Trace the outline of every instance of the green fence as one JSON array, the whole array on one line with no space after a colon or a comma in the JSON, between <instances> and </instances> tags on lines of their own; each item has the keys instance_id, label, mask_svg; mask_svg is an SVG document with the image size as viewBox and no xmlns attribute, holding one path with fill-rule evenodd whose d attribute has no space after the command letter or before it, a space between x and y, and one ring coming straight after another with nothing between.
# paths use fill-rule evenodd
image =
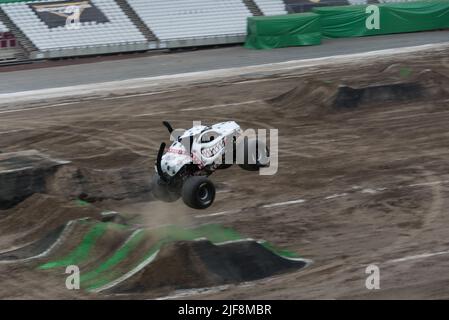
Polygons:
<instances>
[{"instance_id":1,"label":"green fence","mask_svg":"<svg viewBox=\"0 0 449 320\"><path fill-rule=\"evenodd\" d=\"M313 13L309 13L268 17L256 17L248 18L248 34L245 47L256 49L267 49L291 46L316 45L321 43L321 37L332 38L341 38L379 35L444 29L449 28L449 1L437 0L435 1L426 1L376 4L372 5L358 5L327 7L317 7L313 9Z\"/></svg>"},{"instance_id":2,"label":"green fence","mask_svg":"<svg viewBox=\"0 0 449 320\"><path fill-rule=\"evenodd\" d=\"M427 1L425 2L385 3L386 4L336 7L330 7L314 8L313 11L321 16L321 31L324 37L337 38L354 37L378 35L443 29L449 27L449 1Z\"/></svg>"},{"instance_id":3,"label":"green fence","mask_svg":"<svg viewBox=\"0 0 449 320\"><path fill-rule=\"evenodd\" d=\"M320 16L313 13L306 13L302 14L297 14L262 17L252 17L248 18L248 34L245 47L256 49L264 49L277 48L291 46L316 45L321 44L321 39Z\"/></svg>"}]
</instances>

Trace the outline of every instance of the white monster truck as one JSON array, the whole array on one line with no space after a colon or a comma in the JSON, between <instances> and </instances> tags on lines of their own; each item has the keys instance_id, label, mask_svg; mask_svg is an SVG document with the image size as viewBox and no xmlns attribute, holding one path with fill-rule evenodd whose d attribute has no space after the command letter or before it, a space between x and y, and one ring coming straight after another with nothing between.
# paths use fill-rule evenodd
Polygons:
<instances>
[{"instance_id":1,"label":"white monster truck","mask_svg":"<svg viewBox=\"0 0 449 320\"><path fill-rule=\"evenodd\" d=\"M242 136L243 132L238 124L233 121L219 123L211 126L197 125L183 132L175 132L170 124L165 121L163 123L174 141L166 151L166 143L161 143L156 162L156 173L152 180L152 193L156 199L166 202L173 202L182 197L185 204L193 209L204 209L209 207L215 199L215 186L207 177L217 170L228 168L237 162L241 168L250 171L257 171L260 167L268 166L269 152L264 142L254 137Z\"/></svg>"}]
</instances>

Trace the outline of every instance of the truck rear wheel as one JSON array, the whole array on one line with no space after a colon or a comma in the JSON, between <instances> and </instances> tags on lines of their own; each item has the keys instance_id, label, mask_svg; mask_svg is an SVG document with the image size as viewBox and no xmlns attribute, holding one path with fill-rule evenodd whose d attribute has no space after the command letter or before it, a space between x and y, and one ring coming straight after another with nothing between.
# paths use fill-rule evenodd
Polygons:
<instances>
[{"instance_id":1,"label":"truck rear wheel","mask_svg":"<svg viewBox=\"0 0 449 320\"><path fill-rule=\"evenodd\" d=\"M153 195L156 199L164 202L168 202L168 203L177 201L181 196L180 193L174 190L171 190L168 184L161 180L158 174L155 174L152 179L152 181L151 186L152 184L151 190Z\"/></svg>"},{"instance_id":2,"label":"truck rear wheel","mask_svg":"<svg viewBox=\"0 0 449 320\"><path fill-rule=\"evenodd\" d=\"M216 192L214 184L206 177L202 176L193 176L188 178L187 178L183 185L182 190L182 197L185 204L190 207L196 209L205 209L209 207L214 201Z\"/></svg>"}]
</instances>

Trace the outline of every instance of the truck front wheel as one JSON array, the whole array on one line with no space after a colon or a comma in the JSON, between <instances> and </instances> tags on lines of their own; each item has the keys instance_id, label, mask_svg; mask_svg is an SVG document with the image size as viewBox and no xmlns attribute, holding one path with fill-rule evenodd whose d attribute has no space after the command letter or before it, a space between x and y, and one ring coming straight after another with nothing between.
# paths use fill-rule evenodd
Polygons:
<instances>
[{"instance_id":1,"label":"truck front wheel","mask_svg":"<svg viewBox=\"0 0 449 320\"><path fill-rule=\"evenodd\" d=\"M214 184L206 177L202 176L193 176L186 179L183 185L182 190L182 197L185 204L190 207L196 209L205 209L209 207L214 201L216 192Z\"/></svg>"}]
</instances>

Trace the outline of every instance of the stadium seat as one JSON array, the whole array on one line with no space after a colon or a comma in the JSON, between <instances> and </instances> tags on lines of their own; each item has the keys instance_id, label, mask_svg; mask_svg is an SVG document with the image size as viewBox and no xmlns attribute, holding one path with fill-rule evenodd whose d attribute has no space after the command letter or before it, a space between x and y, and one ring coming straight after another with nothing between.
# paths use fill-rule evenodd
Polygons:
<instances>
[{"instance_id":1,"label":"stadium seat","mask_svg":"<svg viewBox=\"0 0 449 320\"><path fill-rule=\"evenodd\" d=\"M164 0L128 0L129 4L138 15L143 22L152 30L161 41L186 39L193 38L197 39L215 37L233 35L246 35L246 18L253 15L241 0L172 0L168 1Z\"/></svg>"},{"instance_id":2,"label":"stadium seat","mask_svg":"<svg viewBox=\"0 0 449 320\"><path fill-rule=\"evenodd\" d=\"M6 32L10 31L8 29L2 21L0 21L0 32Z\"/></svg>"},{"instance_id":3,"label":"stadium seat","mask_svg":"<svg viewBox=\"0 0 449 320\"><path fill-rule=\"evenodd\" d=\"M28 5L28 3L16 3L2 4L1 6L4 11L16 25L41 52L64 49L91 48L104 46L131 45L142 43L146 43L146 39L143 35L120 8L115 1L107 0L90 0L106 17L109 22L100 23L92 22L81 23L81 29L69 29L64 26L51 28L43 21L39 17Z\"/></svg>"},{"instance_id":4,"label":"stadium seat","mask_svg":"<svg viewBox=\"0 0 449 320\"><path fill-rule=\"evenodd\" d=\"M287 14L287 12L285 4L283 0L254 0L254 1L257 5L264 15L268 16L273 15L278 15Z\"/></svg>"}]
</instances>

